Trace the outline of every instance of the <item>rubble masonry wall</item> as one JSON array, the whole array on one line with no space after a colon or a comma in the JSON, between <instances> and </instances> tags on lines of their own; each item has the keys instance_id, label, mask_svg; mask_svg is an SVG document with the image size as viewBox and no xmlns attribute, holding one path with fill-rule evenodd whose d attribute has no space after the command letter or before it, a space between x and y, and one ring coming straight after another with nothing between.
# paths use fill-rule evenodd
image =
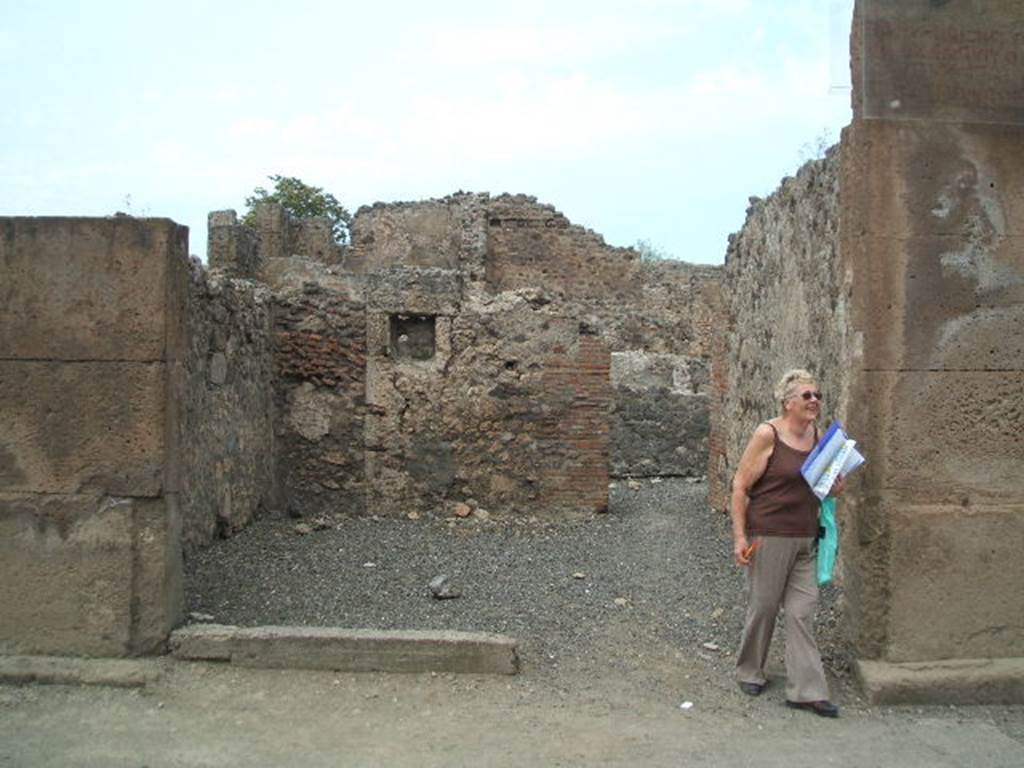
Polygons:
<instances>
[{"instance_id":1,"label":"rubble masonry wall","mask_svg":"<svg viewBox=\"0 0 1024 768\"><path fill-rule=\"evenodd\" d=\"M712 373L711 424L709 459L709 500L713 508L728 511L731 482L740 456L756 425L780 413L773 396L774 385L788 368L805 368L816 375L824 395L822 429L833 418L845 419L851 334L849 328L850 279L840 257L839 240L840 205L839 196L840 149L832 148L824 158L807 162L794 176L784 179L777 190L765 199L752 198L744 227L730 238L722 280L726 287Z\"/></svg>"},{"instance_id":2,"label":"rubble masonry wall","mask_svg":"<svg viewBox=\"0 0 1024 768\"><path fill-rule=\"evenodd\" d=\"M207 270L193 261L186 306L188 348L184 363L187 385L179 410L182 421L182 539L186 554L220 536L230 535L244 527L260 510L275 507L275 442L273 428L274 360L271 330L272 298L266 287L253 281L229 277L220 269Z\"/></svg>"},{"instance_id":3,"label":"rubble masonry wall","mask_svg":"<svg viewBox=\"0 0 1024 768\"><path fill-rule=\"evenodd\" d=\"M361 208L352 222L352 244L327 261L299 253L265 257L258 268L275 296L275 353L277 360L278 478L284 492L301 515L342 509L380 514L433 513L460 502L495 513L556 514L599 510L606 506L609 461L623 444L625 460L610 460L613 470L627 474L703 474L710 328L718 296L718 269L679 264L643 264L633 250L610 248L594 233L572 225L555 209L524 196L458 194L445 199ZM632 375L611 381L611 350L630 351ZM646 456L642 445L653 429L664 433L655 450L671 456L666 462ZM664 375L635 376L637 369L660 370L667 365L679 374L667 387ZM652 419L658 403L671 401L670 419ZM260 220L278 221L266 211Z\"/></svg>"}]
</instances>

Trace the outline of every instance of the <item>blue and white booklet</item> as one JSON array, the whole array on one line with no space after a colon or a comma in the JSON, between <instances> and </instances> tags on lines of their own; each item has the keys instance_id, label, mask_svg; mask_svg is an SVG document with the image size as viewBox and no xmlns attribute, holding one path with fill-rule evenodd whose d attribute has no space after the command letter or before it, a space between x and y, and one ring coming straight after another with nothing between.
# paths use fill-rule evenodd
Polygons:
<instances>
[{"instance_id":1,"label":"blue and white booklet","mask_svg":"<svg viewBox=\"0 0 1024 768\"><path fill-rule=\"evenodd\" d=\"M856 442L850 438L843 429L839 420L833 422L803 463L801 470L803 476L819 499L825 499L838 476L845 476L864 463L865 457L856 449Z\"/></svg>"}]
</instances>

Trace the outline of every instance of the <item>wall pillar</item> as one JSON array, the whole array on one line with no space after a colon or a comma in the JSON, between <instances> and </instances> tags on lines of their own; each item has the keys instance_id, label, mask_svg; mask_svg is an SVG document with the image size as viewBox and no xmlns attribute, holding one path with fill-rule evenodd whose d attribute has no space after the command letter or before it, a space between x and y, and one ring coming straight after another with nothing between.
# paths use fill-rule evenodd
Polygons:
<instances>
[{"instance_id":1,"label":"wall pillar","mask_svg":"<svg viewBox=\"0 0 1024 768\"><path fill-rule=\"evenodd\" d=\"M178 452L180 421L177 411L183 385L184 311L188 277L187 230L168 220L118 217L105 219L0 218L0 452L0 653L120 656L159 651L183 612L180 536Z\"/></svg>"},{"instance_id":2,"label":"wall pillar","mask_svg":"<svg viewBox=\"0 0 1024 768\"><path fill-rule=\"evenodd\" d=\"M926 700L957 688L967 700L1024 700L1024 674L1015 685L971 691L963 661L1024 657L1024 561L1018 551L1024 535L1024 273L1024 46L1019 35L1024 15L1019 3L997 0L936 4L860 0L852 38L855 120L843 139L841 253L853 272L852 323L860 342L852 364L848 427L863 444L869 462L851 487L844 549L846 585L856 648L864 660L861 669L869 695L878 700ZM920 661L945 672L942 683L921 684Z\"/></svg>"}]
</instances>

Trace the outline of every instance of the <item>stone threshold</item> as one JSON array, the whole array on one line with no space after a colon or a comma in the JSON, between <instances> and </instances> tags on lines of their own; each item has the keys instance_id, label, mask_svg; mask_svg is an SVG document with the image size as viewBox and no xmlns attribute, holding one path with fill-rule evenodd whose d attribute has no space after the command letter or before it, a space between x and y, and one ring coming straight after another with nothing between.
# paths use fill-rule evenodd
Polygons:
<instances>
[{"instance_id":1,"label":"stone threshold","mask_svg":"<svg viewBox=\"0 0 1024 768\"><path fill-rule=\"evenodd\" d=\"M520 669L516 640L502 635L470 632L401 630L387 631L323 627L269 626L244 628L218 624L193 624L175 631L170 636L171 655L180 660L226 662L241 666L263 668L326 670L348 672L514 674Z\"/></svg>"},{"instance_id":2,"label":"stone threshold","mask_svg":"<svg viewBox=\"0 0 1024 768\"><path fill-rule=\"evenodd\" d=\"M857 677L868 701L873 704L953 704L960 705L983 704L1024 704L1024 658L983 658L894 663L862 660L856 662Z\"/></svg>"}]
</instances>

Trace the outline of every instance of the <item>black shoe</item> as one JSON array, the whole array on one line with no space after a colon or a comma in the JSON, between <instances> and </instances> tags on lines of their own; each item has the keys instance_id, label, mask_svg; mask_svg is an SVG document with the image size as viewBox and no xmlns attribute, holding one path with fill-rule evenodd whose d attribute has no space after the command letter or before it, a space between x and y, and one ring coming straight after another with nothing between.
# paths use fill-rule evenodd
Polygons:
<instances>
[{"instance_id":1,"label":"black shoe","mask_svg":"<svg viewBox=\"0 0 1024 768\"><path fill-rule=\"evenodd\" d=\"M786 705L791 708L802 709L810 711L817 715L824 717L837 718L839 715L839 708L834 704L826 700L813 701L807 702L796 702L787 700Z\"/></svg>"},{"instance_id":2,"label":"black shoe","mask_svg":"<svg viewBox=\"0 0 1024 768\"><path fill-rule=\"evenodd\" d=\"M740 682L739 685L740 689L746 694L752 696L757 696L761 694L765 687L765 684L761 684L752 682Z\"/></svg>"}]
</instances>

